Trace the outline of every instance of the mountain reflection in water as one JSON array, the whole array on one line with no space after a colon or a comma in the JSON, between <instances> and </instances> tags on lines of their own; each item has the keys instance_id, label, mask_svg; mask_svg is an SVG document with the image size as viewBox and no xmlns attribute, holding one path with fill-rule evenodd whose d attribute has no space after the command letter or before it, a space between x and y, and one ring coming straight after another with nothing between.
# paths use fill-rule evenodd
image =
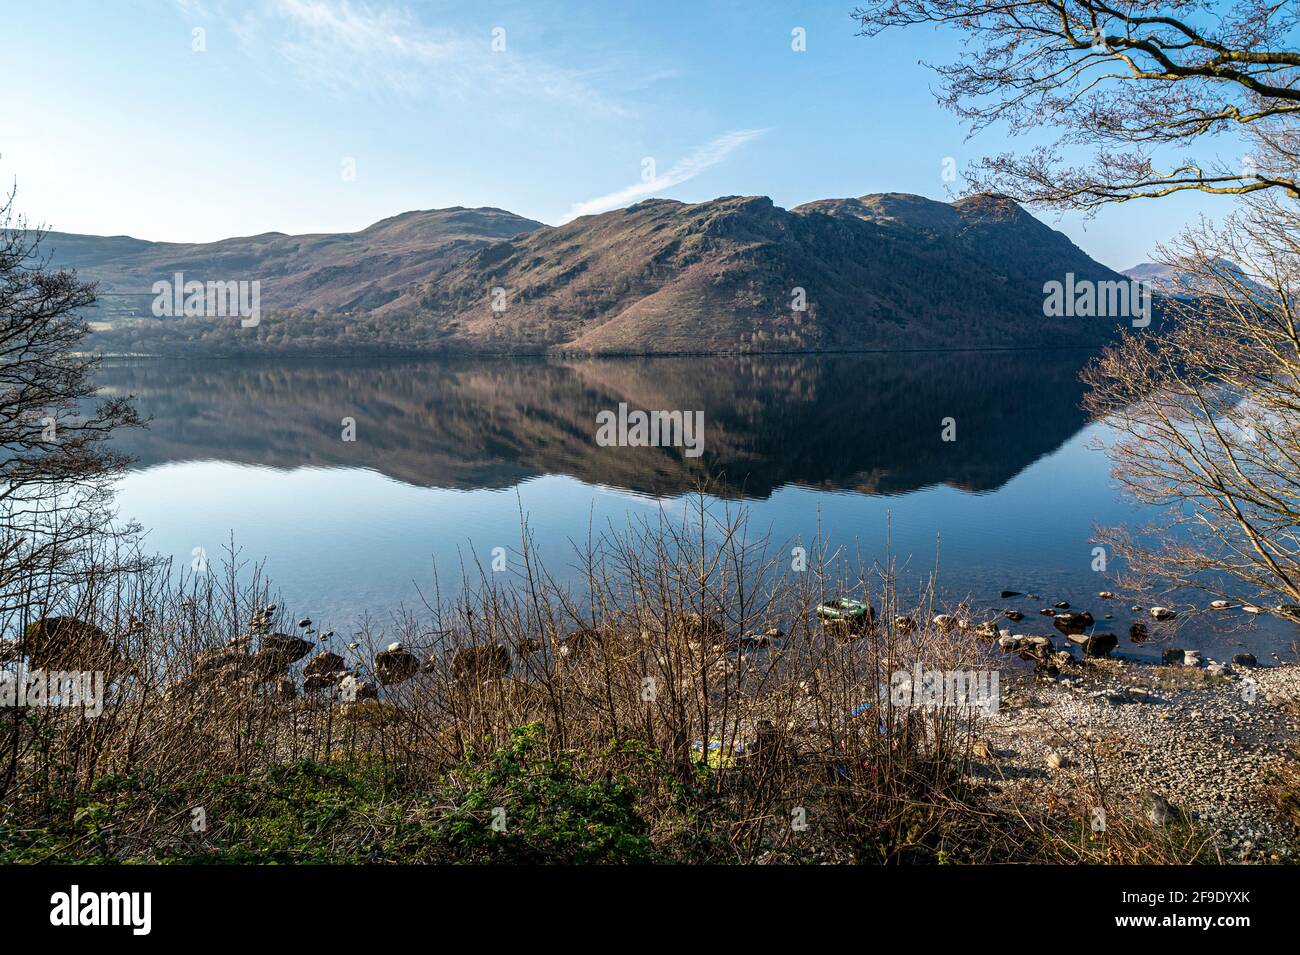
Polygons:
<instances>
[{"instance_id":1,"label":"mountain reflection in water","mask_svg":"<svg viewBox=\"0 0 1300 955\"><path fill-rule=\"evenodd\" d=\"M904 494L936 483L978 493L1000 487L1035 460L1061 446L1084 425L1077 376L1084 354L989 352L563 361L484 359L397 362L356 366L334 362L239 362L107 364L98 378L112 392L133 393L153 420L150 429L122 436L118 446L138 458L141 467L172 461L213 460L285 468L308 466L373 469L409 485L445 488L505 488L547 473L658 497L690 490L707 478L723 478L734 494L763 499L785 484L876 494ZM595 440L597 412L617 409L622 401L631 409L704 411L704 453L690 458L681 449L600 447ZM944 418L955 419L956 441L940 440ZM344 417L355 419L356 442L342 440Z\"/></svg>"}]
</instances>

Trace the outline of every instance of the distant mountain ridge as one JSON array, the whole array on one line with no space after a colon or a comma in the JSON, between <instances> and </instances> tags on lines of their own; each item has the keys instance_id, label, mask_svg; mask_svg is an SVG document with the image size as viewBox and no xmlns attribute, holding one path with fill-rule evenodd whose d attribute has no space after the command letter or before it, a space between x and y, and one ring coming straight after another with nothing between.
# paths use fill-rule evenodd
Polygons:
<instances>
[{"instance_id":1,"label":"distant mountain ridge","mask_svg":"<svg viewBox=\"0 0 1300 955\"><path fill-rule=\"evenodd\" d=\"M1213 295L1221 291L1217 284L1204 277L1191 275L1170 265L1162 263L1145 262L1123 271L1129 278L1147 283L1159 294L1174 298L1186 299L1195 297L1198 292ZM1238 286L1241 291L1254 295L1269 297L1269 291L1248 275L1239 264L1220 257L1213 262L1217 273L1232 286Z\"/></svg>"},{"instance_id":2,"label":"distant mountain ridge","mask_svg":"<svg viewBox=\"0 0 1300 955\"><path fill-rule=\"evenodd\" d=\"M1072 272L1078 281L1123 280L1007 198L982 195L947 204L904 193L815 201L786 211L762 196L733 196L692 204L658 198L551 227L496 209L455 209L403 214L347 235L284 236L279 233L194 246L51 234L57 263L75 265L107 289L140 288L183 268L187 278L261 279L265 317L256 329L219 319L143 320L114 325L95 336L97 346L115 352L328 353L356 350L571 352L623 354L999 347L1088 346L1107 342L1125 320L1045 317L1043 284Z\"/></svg>"},{"instance_id":3,"label":"distant mountain ridge","mask_svg":"<svg viewBox=\"0 0 1300 955\"><path fill-rule=\"evenodd\" d=\"M275 232L204 243L149 242L124 236L104 237L49 232L41 245L56 267L76 267L83 277L100 282L101 293L147 295L155 281L170 280L177 271L199 280L258 279L264 308L315 311L371 310L399 296L404 288L482 245L543 226L539 223L496 208L455 208L409 212L387 218L355 233L291 235Z\"/></svg>"}]
</instances>

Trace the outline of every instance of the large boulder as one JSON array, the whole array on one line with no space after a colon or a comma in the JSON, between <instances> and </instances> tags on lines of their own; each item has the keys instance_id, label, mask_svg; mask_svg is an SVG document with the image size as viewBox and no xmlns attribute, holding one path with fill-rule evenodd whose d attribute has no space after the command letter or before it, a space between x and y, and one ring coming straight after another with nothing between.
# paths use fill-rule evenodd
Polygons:
<instances>
[{"instance_id":1,"label":"large boulder","mask_svg":"<svg viewBox=\"0 0 1300 955\"><path fill-rule=\"evenodd\" d=\"M258 650L251 655L250 664L255 678L260 681L276 679L284 675L293 664L311 652L313 645L310 641L284 634L271 633L263 636Z\"/></svg>"},{"instance_id":2,"label":"large boulder","mask_svg":"<svg viewBox=\"0 0 1300 955\"><path fill-rule=\"evenodd\" d=\"M346 669L345 659L340 655L332 652L323 652L314 657L304 668L303 673L305 677L322 676L333 676Z\"/></svg>"},{"instance_id":3,"label":"large boulder","mask_svg":"<svg viewBox=\"0 0 1300 955\"><path fill-rule=\"evenodd\" d=\"M314 644L307 640L286 634L272 633L263 636L258 653L267 661L276 663L286 669L291 665L306 656L313 648Z\"/></svg>"},{"instance_id":4,"label":"large boulder","mask_svg":"<svg viewBox=\"0 0 1300 955\"><path fill-rule=\"evenodd\" d=\"M400 643L395 643L375 656L375 673L381 685L386 686L398 684L412 678L419 672L420 666L418 659L412 654L404 649Z\"/></svg>"},{"instance_id":5,"label":"large boulder","mask_svg":"<svg viewBox=\"0 0 1300 955\"><path fill-rule=\"evenodd\" d=\"M203 677L211 677L233 668L237 668L247 664L250 658L245 646L238 645L233 643L223 647L202 650L195 656L192 667L193 675Z\"/></svg>"},{"instance_id":6,"label":"large boulder","mask_svg":"<svg viewBox=\"0 0 1300 955\"><path fill-rule=\"evenodd\" d=\"M1105 658L1118 646L1118 639L1114 633L1094 633L1086 638L1082 646L1086 656L1092 658Z\"/></svg>"},{"instance_id":7,"label":"large boulder","mask_svg":"<svg viewBox=\"0 0 1300 955\"><path fill-rule=\"evenodd\" d=\"M312 658L303 669L303 689L307 692L318 692L336 686L346 674L346 663L341 655L331 652L323 652Z\"/></svg>"},{"instance_id":8,"label":"large boulder","mask_svg":"<svg viewBox=\"0 0 1300 955\"><path fill-rule=\"evenodd\" d=\"M41 619L28 625L19 643L18 651L25 656L29 669L56 670L108 671L114 669L119 659L118 649L114 641L99 627L71 616L58 616Z\"/></svg>"},{"instance_id":9,"label":"large boulder","mask_svg":"<svg viewBox=\"0 0 1300 955\"><path fill-rule=\"evenodd\" d=\"M457 650L452 659L452 670L454 678L459 682L474 683L505 677L511 669L512 661L507 647L500 644L495 645L468 647Z\"/></svg>"}]
</instances>

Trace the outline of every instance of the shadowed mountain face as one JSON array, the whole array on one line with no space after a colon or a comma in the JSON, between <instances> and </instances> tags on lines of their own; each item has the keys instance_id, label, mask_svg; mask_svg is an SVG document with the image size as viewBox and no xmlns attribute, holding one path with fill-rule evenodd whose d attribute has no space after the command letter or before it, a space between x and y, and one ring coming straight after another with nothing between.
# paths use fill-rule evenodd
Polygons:
<instances>
[{"instance_id":1,"label":"shadowed mountain face","mask_svg":"<svg viewBox=\"0 0 1300 955\"><path fill-rule=\"evenodd\" d=\"M784 484L895 495L940 483L971 491L995 490L1040 456L1055 450L1084 424L1077 373L1085 357L1079 353L984 352L885 356L596 359L571 361L480 359L393 362L365 365L311 362L108 363L97 377L109 392L135 394L152 427L117 438L119 448L138 457L139 468L172 461L217 460L274 467L370 468L412 485L459 488L509 487L537 475L558 474L644 494L673 495L721 474L735 493L762 499ZM703 455L691 459L680 448L602 447L596 443L597 414L625 402L630 409L704 411ZM955 442L940 439L947 417L955 421ZM344 418L355 419L355 441L343 441Z\"/></svg>"},{"instance_id":2,"label":"shadowed mountain face","mask_svg":"<svg viewBox=\"0 0 1300 955\"><path fill-rule=\"evenodd\" d=\"M368 351L650 354L851 351L928 348L1085 347L1106 343L1125 319L1044 316L1044 282L1122 280L1010 200L985 196L947 204L909 195L886 194L815 202L785 211L764 197L729 197L693 204L658 199L551 228L492 209L408 213L351 235L290 237L276 234L191 247L57 234L49 238L59 264L77 265L110 292L147 289L179 270L197 281L261 280L265 313L255 328L231 318L151 318L146 298L134 316L114 316L114 327L98 329L91 346L115 354L199 355L344 354Z\"/></svg>"}]
</instances>

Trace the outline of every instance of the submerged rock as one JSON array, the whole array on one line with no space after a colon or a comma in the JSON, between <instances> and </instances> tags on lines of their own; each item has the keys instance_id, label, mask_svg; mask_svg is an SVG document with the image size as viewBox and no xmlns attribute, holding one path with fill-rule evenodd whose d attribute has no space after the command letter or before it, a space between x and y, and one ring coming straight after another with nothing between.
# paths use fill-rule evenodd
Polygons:
<instances>
[{"instance_id":1,"label":"submerged rock","mask_svg":"<svg viewBox=\"0 0 1300 955\"><path fill-rule=\"evenodd\" d=\"M1093 616L1087 611L1063 613L1054 616L1053 625L1063 633L1070 634L1081 633L1095 622Z\"/></svg>"}]
</instances>

